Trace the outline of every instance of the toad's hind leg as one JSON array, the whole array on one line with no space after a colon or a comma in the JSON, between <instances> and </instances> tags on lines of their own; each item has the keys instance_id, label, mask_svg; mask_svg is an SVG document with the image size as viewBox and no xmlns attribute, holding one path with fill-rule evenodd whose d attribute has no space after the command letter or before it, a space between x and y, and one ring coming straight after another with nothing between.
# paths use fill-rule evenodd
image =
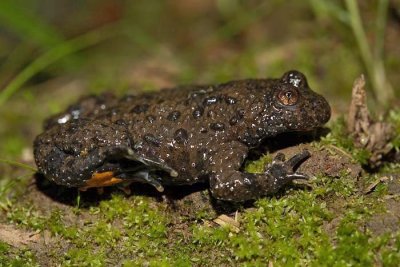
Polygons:
<instances>
[{"instance_id":1,"label":"toad's hind leg","mask_svg":"<svg viewBox=\"0 0 400 267\"><path fill-rule=\"evenodd\" d=\"M130 146L130 141L122 126L116 125L107 125L99 121L76 120L75 121L55 126L41 134L35 139L34 146L34 155L38 170L55 183L69 187L81 187L85 188L111 185L121 181L115 175L109 172L116 170L119 165L117 160L122 158ZM110 163L111 160L118 163Z\"/></svg>"},{"instance_id":2,"label":"toad's hind leg","mask_svg":"<svg viewBox=\"0 0 400 267\"><path fill-rule=\"evenodd\" d=\"M124 126L115 124L109 125L107 121L97 120L90 121L86 120L76 120L52 127L36 138L34 144L34 154L36 163L40 172L50 179L58 184L70 187L78 187L84 190L93 187L100 187L112 185L125 181L137 181L149 183L154 186L157 190L162 191L163 189L160 183L160 179L154 176L154 172L159 171L163 171L175 177L179 174L176 171L160 160L149 158L138 154L131 149L133 142L129 137Z\"/></svg>"},{"instance_id":3,"label":"toad's hind leg","mask_svg":"<svg viewBox=\"0 0 400 267\"><path fill-rule=\"evenodd\" d=\"M122 178L116 177L115 171L118 166L117 164L108 164L107 159L110 155L110 153L120 153L120 148L115 149L119 151L112 152L114 149L104 148L97 148L88 154L77 155L71 154L53 145L39 144L43 140L38 138L34 151L37 165L40 172L55 183L69 187L78 187L84 189L82 190L92 187L100 187L107 186L122 182Z\"/></svg>"},{"instance_id":4,"label":"toad's hind leg","mask_svg":"<svg viewBox=\"0 0 400 267\"><path fill-rule=\"evenodd\" d=\"M271 164L268 165L266 171L262 174L254 174L239 171L248 153L248 149L244 144L237 142L233 142L228 144L224 144L221 149L216 154L212 163L213 166L210 178L210 189L213 196L219 199L231 201L244 201L257 198L261 196L275 193L281 188L290 182L296 179L307 179L306 175L294 172L293 169L311 155L308 151L301 152L285 162L283 154L278 154Z\"/></svg>"}]
</instances>

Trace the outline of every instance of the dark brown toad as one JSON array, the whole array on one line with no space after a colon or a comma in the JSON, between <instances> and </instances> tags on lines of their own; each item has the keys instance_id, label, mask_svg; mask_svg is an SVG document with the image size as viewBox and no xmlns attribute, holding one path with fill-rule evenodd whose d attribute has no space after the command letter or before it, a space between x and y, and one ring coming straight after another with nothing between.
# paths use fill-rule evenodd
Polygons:
<instances>
[{"instance_id":1,"label":"dark brown toad","mask_svg":"<svg viewBox=\"0 0 400 267\"><path fill-rule=\"evenodd\" d=\"M232 201L242 201L273 193L294 179L307 178L302 174L294 172L293 168L309 156L309 152L304 151L285 162L282 154L278 155L263 174L253 174L239 171L250 150L260 145L263 139L271 137L283 132L310 130L321 126L329 120L331 111L327 101L309 88L305 76L297 71L289 71L279 79L253 79L230 82L218 85L190 86L163 90L155 93L146 93L135 96L131 95L118 99L110 95L90 96L71 106L66 111L47 120L45 124L45 131L37 137L34 143L34 155L39 171L57 184L84 189L135 181L148 183L163 191L163 185L179 185L209 182L212 195L217 198Z\"/></svg>"}]
</instances>

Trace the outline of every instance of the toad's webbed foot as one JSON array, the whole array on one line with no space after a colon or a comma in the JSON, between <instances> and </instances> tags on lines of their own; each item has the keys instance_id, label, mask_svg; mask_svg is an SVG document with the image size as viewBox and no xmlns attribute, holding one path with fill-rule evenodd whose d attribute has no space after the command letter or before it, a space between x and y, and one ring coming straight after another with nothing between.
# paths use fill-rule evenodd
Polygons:
<instances>
[{"instance_id":1,"label":"toad's webbed foot","mask_svg":"<svg viewBox=\"0 0 400 267\"><path fill-rule=\"evenodd\" d=\"M310 152L304 149L302 152L295 155L291 158L285 162L285 155L281 153L278 153L271 164L268 165L266 169L265 174L274 178L276 181L273 183L277 185L277 190L284 185L294 180L299 179L308 179L308 176L302 173L294 172L294 169L299 166L302 162L311 156Z\"/></svg>"},{"instance_id":2,"label":"toad's webbed foot","mask_svg":"<svg viewBox=\"0 0 400 267\"><path fill-rule=\"evenodd\" d=\"M210 177L210 190L215 198L231 201L244 201L257 198L266 195L275 193L281 188L296 179L305 179L309 178L304 174L293 171L305 160L311 155L307 150L302 151L286 161L284 156L281 152L275 157L272 163L267 166L265 172L261 174L248 173L239 171L248 152L248 148L244 145L237 142L225 144L224 150L218 151L214 160L222 165L215 164Z\"/></svg>"},{"instance_id":3,"label":"toad's webbed foot","mask_svg":"<svg viewBox=\"0 0 400 267\"><path fill-rule=\"evenodd\" d=\"M116 170L112 171L97 172L93 173L90 179L86 181L84 185L79 187L80 191L85 191L89 188L93 188L94 187L99 188L113 185L117 184L121 184L121 187L125 193L126 193L131 182L138 182L147 183L153 186L157 191L162 192L164 191L164 188L160 182L157 176L151 174L148 170L141 168L135 169L131 168L129 169L119 168L119 166Z\"/></svg>"}]
</instances>

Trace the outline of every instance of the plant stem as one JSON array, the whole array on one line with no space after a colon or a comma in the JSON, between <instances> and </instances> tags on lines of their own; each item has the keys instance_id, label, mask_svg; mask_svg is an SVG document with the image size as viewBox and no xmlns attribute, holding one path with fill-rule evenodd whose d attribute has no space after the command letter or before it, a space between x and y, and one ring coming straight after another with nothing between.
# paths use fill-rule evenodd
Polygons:
<instances>
[{"instance_id":1,"label":"plant stem","mask_svg":"<svg viewBox=\"0 0 400 267\"><path fill-rule=\"evenodd\" d=\"M375 33L375 46L374 55L375 59L382 58L383 58L384 46L385 33L385 29L387 17L388 8L389 4L389 0L379 0L378 5L377 13L377 17Z\"/></svg>"},{"instance_id":2,"label":"plant stem","mask_svg":"<svg viewBox=\"0 0 400 267\"><path fill-rule=\"evenodd\" d=\"M376 41L381 43L377 43L378 46L376 51L382 51L380 54L373 56L362 24L358 6L356 0L346 0L346 5L350 15L350 23L358 45L360 50L361 56L364 62L367 73L372 82L374 92L377 99L380 104L387 104L389 100L393 97L394 93L392 88L386 77L382 56L383 52L383 41ZM378 24L386 22L386 11L381 11L378 20ZM387 9L387 0L379 0L379 10ZM377 37L383 39L384 31L384 26L378 26L380 31Z\"/></svg>"},{"instance_id":3,"label":"plant stem","mask_svg":"<svg viewBox=\"0 0 400 267\"><path fill-rule=\"evenodd\" d=\"M393 88L387 78L384 63L384 49L385 31L389 2L388 0L379 0L375 34L375 48L374 52L375 70L375 77L377 84L381 90L376 92L379 97L381 92L382 94L381 100L378 96L378 98L381 104L388 104L389 100L394 97L394 92Z\"/></svg>"}]
</instances>

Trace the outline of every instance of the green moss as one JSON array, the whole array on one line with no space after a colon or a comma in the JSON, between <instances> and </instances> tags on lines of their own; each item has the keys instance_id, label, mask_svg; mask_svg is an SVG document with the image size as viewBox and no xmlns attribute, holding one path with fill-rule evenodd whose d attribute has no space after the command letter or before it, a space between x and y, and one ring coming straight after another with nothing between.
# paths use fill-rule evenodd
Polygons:
<instances>
[{"instance_id":1,"label":"green moss","mask_svg":"<svg viewBox=\"0 0 400 267\"><path fill-rule=\"evenodd\" d=\"M378 243L379 242L381 253L380 257L383 266L397 266L400 261L400 234L396 232L393 236L386 235L377 239ZM391 246L386 245L393 241L391 240L394 240L394 244Z\"/></svg>"},{"instance_id":2,"label":"green moss","mask_svg":"<svg viewBox=\"0 0 400 267\"><path fill-rule=\"evenodd\" d=\"M245 169L247 172L254 173L262 173L265 171L265 167L270 163L272 162L272 157L270 154L266 154L262 156L262 157L255 161L247 161L245 164Z\"/></svg>"},{"instance_id":3,"label":"green moss","mask_svg":"<svg viewBox=\"0 0 400 267\"><path fill-rule=\"evenodd\" d=\"M232 244L235 250L234 254L242 261L247 261L260 264L267 263L271 260L278 263L287 264L300 263L299 260L313 257L314 250L323 242L327 242L327 235L321 231L321 227L324 221L331 219L331 214L327 209L325 203L318 203L313 193L303 192L298 194L293 195L287 199L261 199L257 201L256 210L244 213L243 230L232 239Z\"/></svg>"},{"instance_id":4,"label":"green moss","mask_svg":"<svg viewBox=\"0 0 400 267\"><path fill-rule=\"evenodd\" d=\"M5 262L7 260L6 255L8 255L10 248L11 247L7 244L1 241L0 242L0 263L3 262Z\"/></svg>"},{"instance_id":5,"label":"green moss","mask_svg":"<svg viewBox=\"0 0 400 267\"><path fill-rule=\"evenodd\" d=\"M341 222L337 230L335 240L335 246L328 245L328 247L322 246L319 250L317 260L315 263L316 266L336 266L340 265L361 266L375 266L377 260L382 262L384 266L397 266L399 257L399 247L390 245L393 239L388 233L382 236L374 237L368 232L362 231L359 226L358 223L362 215L349 211Z\"/></svg>"},{"instance_id":6,"label":"green moss","mask_svg":"<svg viewBox=\"0 0 400 267\"><path fill-rule=\"evenodd\" d=\"M84 222L85 227L81 228L76 226L66 227L61 231L57 226L55 233L60 233L70 240L71 247L67 252L64 259L64 263L68 265L79 265L83 262L90 263L88 266L104 265L113 256L118 259L122 259L126 256L137 253L146 258L150 258L159 255L166 242L166 231L167 219L159 210L150 208L148 199L143 197L136 198L131 202L123 196L119 194L114 194L110 200L101 202L99 206L90 208L91 219ZM86 253L89 257L85 258Z\"/></svg>"},{"instance_id":7,"label":"green moss","mask_svg":"<svg viewBox=\"0 0 400 267\"><path fill-rule=\"evenodd\" d=\"M10 246L4 242L0 241L0 266L8 266L17 267L22 266L33 267L40 266L37 263L33 252L27 249L15 249Z\"/></svg>"},{"instance_id":8,"label":"green moss","mask_svg":"<svg viewBox=\"0 0 400 267\"><path fill-rule=\"evenodd\" d=\"M313 190L301 189L287 189L284 195L259 199L251 209L243 209L240 213L240 231L236 233L225 227L216 227L209 223L201 223L210 218L207 213L201 212L195 215L196 219L180 222L187 227L184 231L176 225L170 216L177 216L162 203L157 203L152 197L138 196L128 197L121 193L113 193L110 199L101 200L97 205L89 206L79 198L79 205L66 210L57 209L44 213L38 207L38 203L21 202L15 201L17 195L8 202L6 214L8 222L20 225L31 230L48 230L53 238L57 237L62 241L48 251L50 255L57 255L59 263L64 266L101 266L120 263L124 266L176 266L237 264L263 266L272 261L277 266L297 265L322 266L334 266L347 264L371 266L377 261L393 267L400 258L398 233L376 237L361 228L372 214L382 211L386 185L381 184L367 197L361 194L356 181L344 170L340 179L319 176L309 182ZM350 139L344 134L344 121L340 119L332 124L332 132L315 146L336 146L355 158L360 157L355 150ZM9 263L11 256L31 260L34 267L34 253L28 250L10 252L9 246L0 243L0 251L7 255L0 259ZM247 162L245 167L246 171L257 173L264 171L265 166L272 161L271 155L267 154L256 161ZM374 175L366 175L363 180L368 184L379 178ZM388 166L392 171L395 166Z\"/></svg>"},{"instance_id":9,"label":"green moss","mask_svg":"<svg viewBox=\"0 0 400 267\"><path fill-rule=\"evenodd\" d=\"M106 262L106 256L104 252L105 251L90 251L80 248L72 248L66 253L64 257L63 266L105 266Z\"/></svg>"},{"instance_id":10,"label":"green moss","mask_svg":"<svg viewBox=\"0 0 400 267\"><path fill-rule=\"evenodd\" d=\"M31 206L24 207L14 206L7 214L7 218L11 224L12 223L13 223L21 225L30 228L34 230L44 230L46 225L46 221L45 217L41 216L39 212L37 211Z\"/></svg>"},{"instance_id":11,"label":"green moss","mask_svg":"<svg viewBox=\"0 0 400 267\"><path fill-rule=\"evenodd\" d=\"M85 208L88 203L80 202L79 207L71 207L69 213L59 209L43 214L34 203L30 204L14 202L12 208L6 213L9 223L19 224L31 230L49 230L52 236L60 238L61 243L53 247L49 254L58 256L60 264L64 266L101 266L120 263L124 266L176 266L237 264L263 266L272 261L277 266L297 265L334 266L346 264L372 266L377 260L392 267L400 257L397 234L382 236L374 236L367 231L360 230L371 214L382 211L386 185L380 185L367 197L361 194L356 181L344 170L340 179L319 176L309 182L313 190L301 189L287 189L284 195L259 199L251 209L243 209L240 213L240 231L236 233L225 227L216 227L209 223L202 223L209 218L208 214L195 215L197 219L192 221L181 221L188 228L182 229L171 220L171 216L176 216L172 211L167 209L164 203L156 203L152 197L138 196L128 197L121 193L113 193L110 199L102 200L96 205ZM330 135L316 146L334 145L354 156L352 144L343 133L344 122L340 120L334 124ZM273 159L268 154L256 161L246 163L246 172L262 172L267 164ZM376 180L377 176L364 176L366 184Z\"/></svg>"}]
</instances>

